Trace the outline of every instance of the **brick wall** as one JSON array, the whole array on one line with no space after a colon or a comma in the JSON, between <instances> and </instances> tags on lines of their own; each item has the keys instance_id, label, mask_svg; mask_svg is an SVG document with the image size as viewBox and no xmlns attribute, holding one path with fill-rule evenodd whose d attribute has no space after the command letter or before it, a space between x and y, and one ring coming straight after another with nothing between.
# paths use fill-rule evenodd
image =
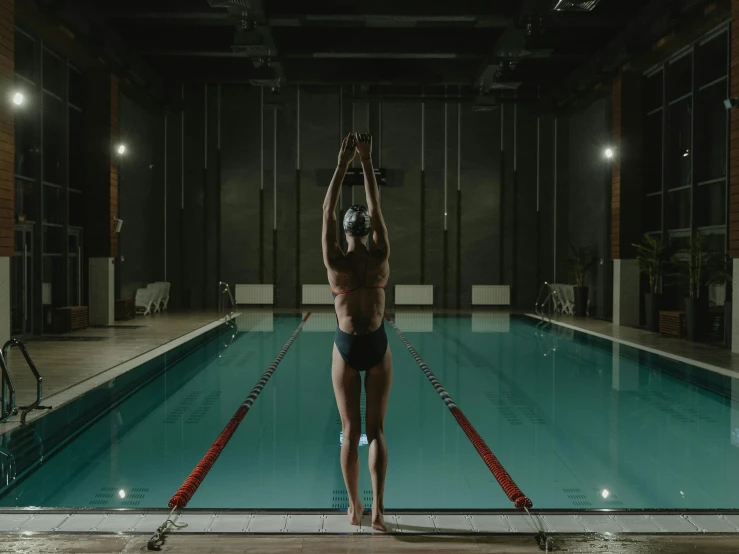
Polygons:
<instances>
[{"instance_id":1,"label":"brick wall","mask_svg":"<svg viewBox=\"0 0 739 554\"><path fill-rule=\"evenodd\" d=\"M729 214L729 255L733 258L739 258L739 109L731 109L730 114L730 172L729 187L730 191ZM731 59L731 96L739 96L739 70L736 66L739 62L739 0L732 0L731 45L730 53Z\"/></svg>"},{"instance_id":2,"label":"brick wall","mask_svg":"<svg viewBox=\"0 0 739 554\"><path fill-rule=\"evenodd\" d=\"M119 196L118 191L119 180L118 169L118 155L112 154L110 158L110 223L111 227L110 238L110 257L117 257L118 235L115 231L116 221L118 217L118 200ZM110 143L113 148L116 148L119 138L119 82L116 76L111 75L110 99L111 101L110 121L111 137Z\"/></svg>"},{"instance_id":3,"label":"brick wall","mask_svg":"<svg viewBox=\"0 0 739 554\"><path fill-rule=\"evenodd\" d=\"M612 213L611 244L611 253L612 259L621 259L621 243L620 238L621 226L621 156L618 155L621 151L622 117L621 109L622 105L622 97L623 79L620 73L614 81L613 85L612 100L612 114L613 118L612 129L612 143L617 155L612 165L612 201L611 205Z\"/></svg>"},{"instance_id":4,"label":"brick wall","mask_svg":"<svg viewBox=\"0 0 739 554\"><path fill-rule=\"evenodd\" d=\"M12 89L14 81L14 0L0 0L0 89L2 96L0 100L0 257L12 256L14 248L14 116L10 99L8 95Z\"/></svg>"}]
</instances>

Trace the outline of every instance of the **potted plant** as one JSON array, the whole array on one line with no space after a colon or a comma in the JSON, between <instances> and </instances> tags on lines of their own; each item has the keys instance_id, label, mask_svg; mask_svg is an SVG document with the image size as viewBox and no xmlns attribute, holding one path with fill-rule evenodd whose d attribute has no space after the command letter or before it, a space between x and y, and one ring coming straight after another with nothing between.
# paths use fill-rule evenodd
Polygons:
<instances>
[{"instance_id":1,"label":"potted plant","mask_svg":"<svg viewBox=\"0 0 739 554\"><path fill-rule=\"evenodd\" d=\"M659 311L662 296L659 291L662 278L667 260L667 252L661 240L649 234L644 234L641 244L633 244L637 254L637 259L641 273L645 274L649 281L649 291L645 295L645 305L647 329L653 332L659 332Z\"/></svg>"},{"instance_id":2,"label":"potted plant","mask_svg":"<svg viewBox=\"0 0 739 554\"><path fill-rule=\"evenodd\" d=\"M732 322L733 315L732 310L733 306L732 297L733 273L732 275L733 261L731 258L722 258L716 255L712 257L712 261L709 267L709 274L708 285L724 285L725 289L723 309L724 315L724 323L723 328L725 345L731 348Z\"/></svg>"},{"instance_id":3,"label":"potted plant","mask_svg":"<svg viewBox=\"0 0 739 554\"><path fill-rule=\"evenodd\" d=\"M698 231L691 238L689 249L683 250L683 259L677 263L682 266L682 273L688 284L688 295L685 299L685 313L687 333L687 339L695 341L702 339L706 325L706 314L708 306L707 292L705 288L709 285L721 281L727 274L723 258L715 253L706 250L706 236Z\"/></svg>"},{"instance_id":4,"label":"potted plant","mask_svg":"<svg viewBox=\"0 0 739 554\"><path fill-rule=\"evenodd\" d=\"M586 248L577 248L570 246L570 257L568 261L570 272L575 282L574 290L575 304L575 316L586 316L587 312L589 293L589 287L584 285L585 276L592 268L595 258L591 250Z\"/></svg>"}]
</instances>

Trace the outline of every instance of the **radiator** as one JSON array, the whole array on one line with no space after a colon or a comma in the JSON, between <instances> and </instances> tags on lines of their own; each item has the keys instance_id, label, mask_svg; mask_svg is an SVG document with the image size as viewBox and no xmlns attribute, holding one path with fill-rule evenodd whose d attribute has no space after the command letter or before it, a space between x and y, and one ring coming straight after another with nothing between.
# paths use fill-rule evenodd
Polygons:
<instances>
[{"instance_id":1,"label":"radiator","mask_svg":"<svg viewBox=\"0 0 739 554\"><path fill-rule=\"evenodd\" d=\"M260 311L258 312L243 312L238 314L235 319L236 320L237 328L240 332L273 332L274 328L274 317L272 311Z\"/></svg>"},{"instance_id":2,"label":"radiator","mask_svg":"<svg viewBox=\"0 0 739 554\"><path fill-rule=\"evenodd\" d=\"M433 285L395 285L395 305L433 305L434 300L433 289Z\"/></svg>"},{"instance_id":3,"label":"radiator","mask_svg":"<svg viewBox=\"0 0 739 554\"><path fill-rule=\"evenodd\" d=\"M247 304L272 305L274 302L274 286L271 284L261 284L257 285L249 284L235 284L235 299L237 304Z\"/></svg>"},{"instance_id":4,"label":"radiator","mask_svg":"<svg viewBox=\"0 0 739 554\"><path fill-rule=\"evenodd\" d=\"M310 318L304 323L303 332L333 332L336 330L337 320L335 313L312 313ZM302 316L306 316L304 312Z\"/></svg>"},{"instance_id":5,"label":"radiator","mask_svg":"<svg viewBox=\"0 0 739 554\"><path fill-rule=\"evenodd\" d=\"M304 284L302 287L302 305L324 305L326 304L331 305L334 303L331 293L331 287L327 284Z\"/></svg>"},{"instance_id":6,"label":"radiator","mask_svg":"<svg viewBox=\"0 0 739 554\"><path fill-rule=\"evenodd\" d=\"M401 331L406 332L433 332L433 313L429 312L410 312L396 311L394 321Z\"/></svg>"},{"instance_id":7,"label":"radiator","mask_svg":"<svg viewBox=\"0 0 739 554\"><path fill-rule=\"evenodd\" d=\"M508 333L510 330L510 318L508 314L492 314L474 313L473 311L471 321L473 333Z\"/></svg>"},{"instance_id":8,"label":"radiator","mask_svg":"<svg viewBox=\"0 0 739 554\"><path fill-rule=\"evenodd\" d=\"M496 285L492 286L486 285L472 285L472 305L510 306L510 286L506 285Z\"/></svg>"}]
</instances>

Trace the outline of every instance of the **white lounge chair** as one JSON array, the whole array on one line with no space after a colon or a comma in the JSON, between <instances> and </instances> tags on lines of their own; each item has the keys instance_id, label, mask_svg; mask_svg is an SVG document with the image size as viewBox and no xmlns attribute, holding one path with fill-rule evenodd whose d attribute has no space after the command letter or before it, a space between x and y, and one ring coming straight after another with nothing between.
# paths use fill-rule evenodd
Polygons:
<instances>
[{"instance_id":1,"label":"white lounge chair","mask_svg":"<svg viewBox=\"0 0 739 554\"><path fill-rule=\"evenodd\" d=\"M562 314L572 315L574 312L574 293L571 286L559 284L552 284L551 287L556 293L557 304L559 313Z\"/></svg>"},{"instance_id":2,"label":"white lounge chair","mask_svg":"<svg viewBox=\"0 0 739 554\"><path fill-rule=\"evenodd\" d=\"M160 311L160 304L163 298L164 294L163 288L160 284L156 283L151 283L147 285L147 289L152 291L152 313L156 313Z\"/></svg>"},{"instance_id":3,"label":"white lounge chair","mask_svg":"<svg viewBox=\"0 0 739 554\"><path fill-rule=\"evenodd\" d=\"M168 305L171 283L167 282L157 282L157 284L162 286L163 290L163 296L161 300L161 304L160 309L162 311L166 311Z\"/></svg>"},{"instance_id":4,"label":"white lounge chair","mask_svg":"<svg viewBox=\"0 0 739 554\"><path fill-rule=\"evenodd\" d=\"M143 315L150 315L153 301L153 289L147 288L138 288L136 294L135 301L136 313Z\"/></svg>"}]
</instances>

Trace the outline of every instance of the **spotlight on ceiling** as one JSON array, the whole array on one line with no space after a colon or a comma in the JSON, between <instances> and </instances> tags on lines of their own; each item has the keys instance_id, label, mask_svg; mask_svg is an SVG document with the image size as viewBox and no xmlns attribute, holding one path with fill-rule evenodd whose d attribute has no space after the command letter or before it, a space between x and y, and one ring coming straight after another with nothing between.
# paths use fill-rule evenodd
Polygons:
<instances>
[{"instance_id":1,"label":"spotlight on ceiling","mask_svg":"<svg viewBox=\"0 0 739 554\"><path fill-rule=\"evenodd\" d=\"M121 155L125 154L126 150L126 146L123 144L119 144L116 150L119 155Z\"/></svg>"},{"instance_id":2,"label":"spotlight on ceiling","mask_svg":"<svg viewBox=\"0 0 739 554\"><path fill-rule=\"evenodd\" d=\"M604 154L607 159L612 159L614 156L614 152L613 148L609 147L608 147L604 150Z\"/></svg>"},{"instance_id":3,"label":"spotlight on ceiling","mask_svg":"<svg viewBox=\"0 0 739 554\"><path fill-rule=\"evenodd\" d=\"M25 96L23 93L19 92L15 92L12 97L12 100L13 104L18 106L22 105L25 101Z\"/></svg>"}]
</instances>

